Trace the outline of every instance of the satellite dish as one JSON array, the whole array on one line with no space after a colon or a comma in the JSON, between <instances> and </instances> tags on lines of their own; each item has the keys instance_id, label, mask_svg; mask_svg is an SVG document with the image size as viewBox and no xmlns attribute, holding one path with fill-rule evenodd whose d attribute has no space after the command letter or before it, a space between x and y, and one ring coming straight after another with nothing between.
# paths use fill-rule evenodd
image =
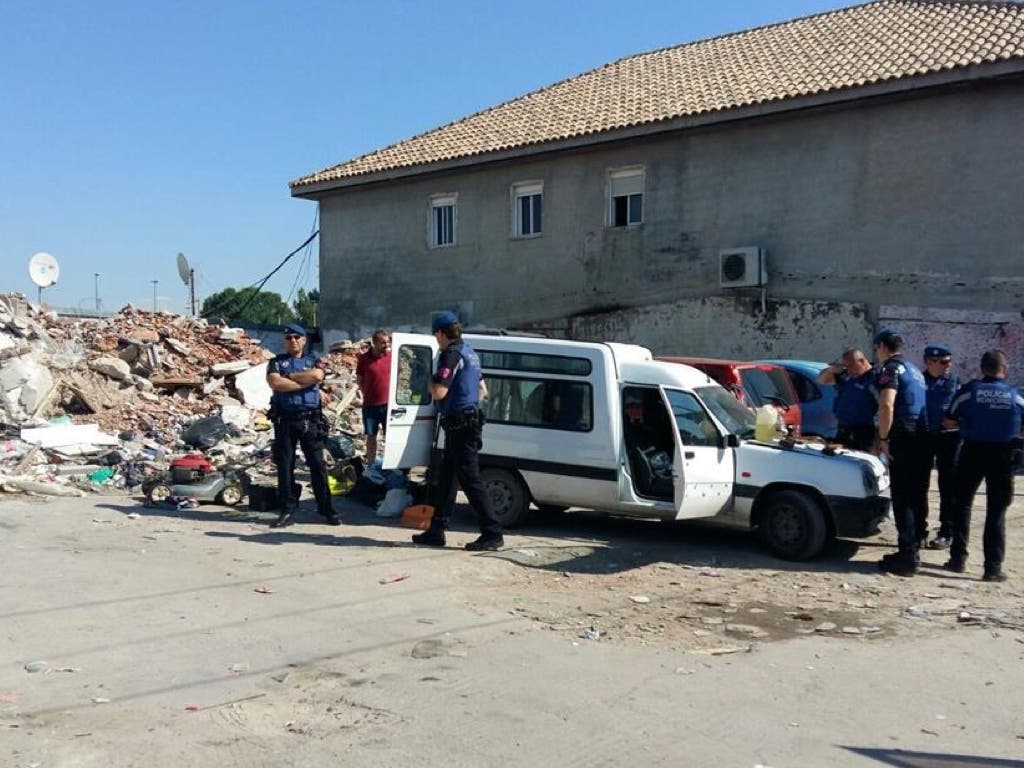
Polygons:
<instances>
[{"instance_id":1,"label":"satellite dish","mask_svg":"<svg viewBox=\"0 0 1024 768\"><path fill-rule=\"evenodd\" d=\"M30 278L40 289L49 287L57 282L59 275L59 266L55 257L48 253L44 252L38 252L32 256L29 262L29 274Z\"/></svg>"},{"instance_id":2,"label":"satellite dish","mask_svg":"<svg viewBox=\"0 0 1024 768\"><path fill-rule=\"evenodd\" d=\"M178 273L185 286L190 286L190 282L191 278L190 273L190 266L184 254L179 252L177 255L177 265Z\"/></svg>"}]
</instances>

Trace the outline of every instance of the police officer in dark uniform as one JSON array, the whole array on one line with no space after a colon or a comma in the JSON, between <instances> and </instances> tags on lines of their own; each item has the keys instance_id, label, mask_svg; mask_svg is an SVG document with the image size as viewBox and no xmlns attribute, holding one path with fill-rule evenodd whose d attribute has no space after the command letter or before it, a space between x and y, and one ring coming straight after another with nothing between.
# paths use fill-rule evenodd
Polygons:
<instances>
[{"instance_id":1,"label":"police officer in dark uniform","mask_svg":"<svg viewBox=\"0 0 1024 768\"><path fill-rule=\"evenodd\" d=\"M950 558L944 567L952 572L963 573L966 567L972 504L981 480L986 482L986 515L983 540L985 562L983 580L999 582L1007 580L1002 568L1005 551L1005 514L1014 494L1013 467L1019 451L1024 409L1024 398L1006 382L1007 362L1004 353L999 350L988 350L981 358L981 372L984 378L972 380L955 395L947 411L949 425L959 424L962 441L955 468L956 502Z\"/></svg>"},{"instance_id":2,"label":"police officer in dark uniform","mask_svg":"<svg viewBox=\"0 0 1024 768\"><path fill-rule=\"evenodd\" d=\"M898 551L882 558L878 565L881 570L898 575L911 576L916 572L919 559L918 552L922 535L917 529L921 457L920 427L925 406L925 383L921 371L902 356L903 338L892 329L883 329L876 334L873 341L880 368L876 376L876 388L878 392L878 455L888 458L891 481L892 510L898 533Z\"/></svg>"},{"instance_id":3,"label":"police officer in dark uniform","mask_svg":"<svg viewBox=\"0 0 1024 768\"><path fill-rule=\"evenodd\" d=\"M833 408L838 423L836 442L851 450L872 451L875 439L875 418L878 406L874 371L871 363L859 348L851 347L845 351L838 362L824 368L817 377L819 383L836 386L837 392Z\"/></svg>"},{"instance_id":4,"label":"police officer in dark uniform","mask_svg":"<svg viewBox=\"0 0 1024 768\"><path fill-rule=\"evenodd\" d=\"M340 520L333 511L323 457L324 443L327 436L327 423L322 413L319 387L325 376L323 362L314 355L305 355L306 332L300 325L290 324L285 326L285 352L276 356L268 363L267 382L273 391L271 399L271 420L274 426L273 458L276 464L280 514L270 527L285 527L293 524L298 502L294 480L295 453L297 445L301 447L308 467L319 514L331 525L340 525Z\"/></svg>"},{"instance_id":5,"label":"police officer in dark uniform","mask_svg":"<svg viewBox=\"0 0 1024 768\"><path fill-rule=\"evenodd\" d=\"M432 320L432 330L440 348L436 371L431 382L431 394L439 404L440 422L445 434L445 444L436 485L435 511L428 529L412 537L413 543L431 546L444 546L446 529L454 506L457 490L460 484L477 516L481 531L479 538L464 545L468 551L498 550L504 545L501 525L493 513L487 491L480 474L478 454L482 446L482 415L478 403L484 390L479 359L468 343L464 342L458 317L451 311L438 313Z\"/></svg>"},{"instance_id":6,"label":"police officer in dark uniform","mask_svg":"<svg viewBox=\"0 0 1024 768\"><path fill-rule=\"evenodd\" d=\"M922 458L921 469L923 476L919 481L921 494L918 504L920 515L917 520L919 537L926 538L928 529L928 494L933 466L937 469L940 501L939 512L939 528L935 537L927 543L930 549L946 549L951 545L954 502L953 470L956 452L959 442L959 431L943 428L943 415L960 387L959 376L951 370L951 352L946 344L931 344L924 349L925 369L923 373L926 387L926 404L922 426Z\"/></svg>"}]
</instances>

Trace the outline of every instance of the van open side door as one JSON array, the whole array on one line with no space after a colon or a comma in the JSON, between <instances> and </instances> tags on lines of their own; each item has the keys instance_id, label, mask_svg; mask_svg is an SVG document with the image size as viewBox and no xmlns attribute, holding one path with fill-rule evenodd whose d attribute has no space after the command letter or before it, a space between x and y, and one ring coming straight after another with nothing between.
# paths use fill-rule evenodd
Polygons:
<instances>
[{"instance_id":1,"label":"van open side door","mask_svg":"<svg viewBox=\"0 0 1024 768\"><path fill-rule=\"evenodd\" d=\"M388 397L387 430L384 440L383 469L405 469L429 465L431 445L433 441L436 409L430 393L430 382L438 348L436 340L431 336L423 334L393 333L392 338L392 356Z\"/></svg>"},{"instance_id":2,"label":"van open side door","mask_svg":"<svg viewBox=\"0 0 1024 768\"><path fill-rule=\"evenodd\" d=\"M731 502L734 484L735 461L733 449L725 446L717 426L698 399L687 392L662 387L661 391L667 408L673 419L676 428L674 432L675 450L673 466L674 498L677 519L689 519L715 516L724 511Z\"/></svg>"}]
</instances>

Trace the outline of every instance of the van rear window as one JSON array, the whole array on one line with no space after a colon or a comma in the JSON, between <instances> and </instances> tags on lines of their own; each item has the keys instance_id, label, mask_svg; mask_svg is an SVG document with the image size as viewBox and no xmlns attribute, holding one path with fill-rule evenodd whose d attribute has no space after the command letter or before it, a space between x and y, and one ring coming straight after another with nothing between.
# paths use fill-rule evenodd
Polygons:
<instances>
[{"instance_id":1,"label":"van rear window","mask_svg":"<svg viewBox=\"0 0 1024 768\"><path fill-rule=\"evenodd\" d=\"M569 357L526 353L490 351L477 349L477 353L480 359L482 368L490 369L583 376L590 375L592 368L591 361L585 358Z\"/></svg>"},{"instance_id":2,"label":"van rear window","mask_svg":"<svg viewBox=\"0 0 1024 768\"><path fill-rule=\"evenodd\" d=\"M489 374L484 378L488 389L488 397L481 405L488 423L534 427L570 431L591 431L593 423L592 389L587 382L511 377Z\"/></svg>"}]
</instances>

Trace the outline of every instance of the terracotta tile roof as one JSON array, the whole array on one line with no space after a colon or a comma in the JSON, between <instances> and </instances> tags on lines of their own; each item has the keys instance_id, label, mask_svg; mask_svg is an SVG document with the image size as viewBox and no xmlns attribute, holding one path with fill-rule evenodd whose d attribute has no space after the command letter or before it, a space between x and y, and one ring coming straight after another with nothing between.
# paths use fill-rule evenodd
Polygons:
<instances>
[{"instance_id":1,"label":"terracotta tile roof","mask_svg":"<svg viewBox=\"0 0 1024 768\"><path fill-rule=\"evenodd\" d=\"M290 183L294 191L303 186L551 142L652 123L829 92L1024 57L1024 2L929 0L882 0L875 2L628 57Z\"/></svg>"}]
</instances>

